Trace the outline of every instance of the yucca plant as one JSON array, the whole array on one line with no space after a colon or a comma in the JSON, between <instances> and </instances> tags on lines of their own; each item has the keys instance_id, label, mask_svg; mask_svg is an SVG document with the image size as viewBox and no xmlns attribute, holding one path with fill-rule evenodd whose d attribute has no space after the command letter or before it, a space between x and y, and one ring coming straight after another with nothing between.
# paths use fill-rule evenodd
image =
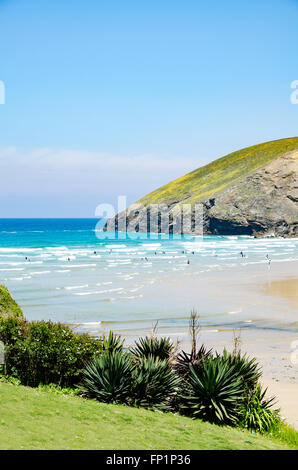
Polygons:
<instances>
[{"instance_id":1,"label":"yucca plant","mask_svg":"<svg viewBox=\"0 0 298 470\"><path fill-rule=\"evenodd\" d=\"M240 351L236 352L229 353L225 348L222 354L223 360L227 363L230 368L234 368L238 374L242 381L244 389L249 392L254 390L262 374L261 369L255 358L249 358L246 354L242 354Z\"/></svg>"},{"instance_id":2,"label":"yucca plant","mask_svg":"<svg viewBox=\"0 0 298 470\"><path fill-rule=\"evenodd\" d=\"M275 398L265 398L268 389L262 390L260 384L257 384L256 388L245 397L242 407L242 413L240 419L240 425L247 429L257 431L261 433L269 430L280 421L278 409L272 409L272 407L275 403Z\"/></svg>"},{"instance_id":3,"label":"yucca plant","mask_svg":"<svg viewBox=\"0 0 298 470\"><path fill-rule=\"evenodd\" d=\"M243 385L235 368L229 366L229 364L220 357L214 358L210 357L201 361L201 365L189 365L190 372L188 379L189 389L187 395L182 397L182 405L186 412L195 418L199 418L213 423L222 424L235 424L239 416L243 392Z\"/></svg>"},{"instance_id":4,"label":"yucca plant","mask_svg":"<svg viewBox=\"0 0 298 470\"><path fill-rule=\"evenodd\" d=\"M80 389L90 397L95 398L99 401L104 402L128 403L131 396L131 387L134 365L130 355L121 351L114 351L112 352L106 352L95 358L88 364L83 372L82 382Z\"/></svg>"},{"instance_id":5,"label":"yucca plant","mask_svg":"<svg viewBox=\"0 0 298 470\"><path fill-rule=\"evenodd\" d=\"M134 403L136 406L166 411L171 408L171 402L177 394L179 383L179 379L174 372L169 366L167 360L161 360L157 357L150 356L146 357L140 357L137 361L133 376L133 391Z\"/></svg>"},{"instance_id":6,"label":"yucca plant","mask_svg":"<svg viewBox=\"0 0 298 470\"><path fill-rule=\"evenodd\" d=\"M172 341L169 337L162 337L158 338L155 336L140 338L135 344L135 347L131 348L131 352L135 358L149 358L150 356L162 360L170 360L175 350L175 346Z\"/></svg>"},{"instance_id":7,"label":"yucca plant","mask_svg":"<svg viewBox=\"0 0 298 470\"><path fill-rule=\"evenodd\" d=\"M110 352L118 351L118 352L123 350L124 342L125 341L121 339L121 336L119 336L115 335L112 331L110 331L108 336L103 335L102 342L102 350L105 352L112 353Z\"/></svg>"},{"instance_id":8,"label":"yucca plant","mask_svg":"<svg viewBox=\"0 0 298 470\"><path fill-rule=\"evenodd\" d=\"M187 353L182 350L178 355L174 364L174 368L179 375L183 377L187 377L190 372L190 365L199 366L202 360L206 359L210 357L212 353L212 349L208 350L206 348L203 344L198 351L192 351L191 353Z\"/></svg>"}]
</instances>

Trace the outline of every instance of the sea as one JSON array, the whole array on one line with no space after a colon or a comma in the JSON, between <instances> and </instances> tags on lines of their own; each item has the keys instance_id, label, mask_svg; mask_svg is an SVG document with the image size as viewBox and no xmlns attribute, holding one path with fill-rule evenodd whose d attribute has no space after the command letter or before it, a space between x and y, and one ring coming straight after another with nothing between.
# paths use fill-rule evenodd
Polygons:
<instances>
[{"instance_id":1,"label":"sea","mask_svg":"<svg viewBox=\"0 0 298 470\"><path fill-rule=\"evenodd\" d=\"M228 296L226 291L217 291L216 279L220 279L220 273L228 273L234 279L237 272L255 266L256 270L268 270L282 262L298 261L298 239L285 239L279 238L257 239L248 236L184 235L169 236L153 234L131 234L127 237L122 234L99 231L97 219L0 219L0 284L7 286L29 320L48 320L64 322L95 335L113 328L121 332L142 332L159 322L161 328L175 329L187 328L189 314L192 307L199 308L202 324L210 328L252 326L261 320L255 302L246 311L236 293ZM263 323L268 327L273 327L268 314ZM235 301L233 306L228 298Z\"/></svg>"}]
</instances>

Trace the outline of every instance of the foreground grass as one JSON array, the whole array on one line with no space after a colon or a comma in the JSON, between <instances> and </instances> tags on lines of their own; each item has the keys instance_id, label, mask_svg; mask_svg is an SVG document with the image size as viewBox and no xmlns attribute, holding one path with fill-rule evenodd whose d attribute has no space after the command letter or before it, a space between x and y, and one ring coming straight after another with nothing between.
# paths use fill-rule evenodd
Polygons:
<instances>
[{"instance_id":1,"label":"foreground grass","mask_svg":"<svg viewBox=\"0 0 298 470\"><path fill-rule=\"evenodd\" d=\"M184 417L117 405L107 405L69 395L58 395L52 392L4 383L0 383L0 398L1 404L0 427L0 449L113 449L117 450L126 449L153 449L157 450L172 449L288 449L287 445L276 440L227 427L221 427Z\"/></svg>"}]
</instances>

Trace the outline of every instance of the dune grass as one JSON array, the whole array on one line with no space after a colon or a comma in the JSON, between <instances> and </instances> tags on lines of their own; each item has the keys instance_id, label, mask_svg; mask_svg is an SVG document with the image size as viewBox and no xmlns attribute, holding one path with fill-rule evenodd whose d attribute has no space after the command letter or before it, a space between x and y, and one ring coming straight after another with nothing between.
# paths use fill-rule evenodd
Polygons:
<instances>
[{"instance_id":1,"label":"dune grass","mask_svg":"<svg viewBox=\"0 0 298 470\"><path fill-rule=\"evenodd\" d=\"M13 385L9 383L0 383L1 414L0 419L0 449L108 449L147 450L154 449L158 450L205 449L288 449L287 445L279 440L227 427L222 427L180 416L149 411L144 409L131 408L120 405L108 405L70 395L59 395L51 391Z\"/></svg>"},{"instance_id":2,"label":"dune grass","mask_svg":"<svg viewBox=\"0 0 298 470\"><path fill-rule=\"evenodd\" d=\"M179 202L184 200L188 203L192 203L206 199L221 191L240 178L245 176L284 154L294 150L298 148L298 137L293 137L264 143L246 148L232 153L216 160L207 165L197 169L163 186L144 197L138 202L144 205L161 202L170 204L174 202Z\"/></svg>"}]
</instances>

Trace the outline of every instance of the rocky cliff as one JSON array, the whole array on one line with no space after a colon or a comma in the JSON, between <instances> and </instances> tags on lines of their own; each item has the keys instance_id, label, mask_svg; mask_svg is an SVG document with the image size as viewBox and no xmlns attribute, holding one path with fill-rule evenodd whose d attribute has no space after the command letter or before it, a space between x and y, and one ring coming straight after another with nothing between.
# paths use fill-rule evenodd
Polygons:
<instances>
[{"instance_id":1,"label":"rocky cliff","mask_svg":"<svg viewBox=\"0 0 298 470\"><path fill-rule=\"evenodd\" d=\"M182 225L184 234L194 232L194 208L196 203L201 203L203 207L203 227L204 233L217 234L245 234L259 236L278 236L293 237L298 236L298 138L291 138L266 143L247 148L221 158L170 183L146 196L126 211L128 230L163 232L168 229L172 231L182 204L191 204L192 210L192 219ZM150 217L154 211L158 211L158 226L150 224ZM153 204L161 205L158 210Z\"/></svg>"}]
</instances>

